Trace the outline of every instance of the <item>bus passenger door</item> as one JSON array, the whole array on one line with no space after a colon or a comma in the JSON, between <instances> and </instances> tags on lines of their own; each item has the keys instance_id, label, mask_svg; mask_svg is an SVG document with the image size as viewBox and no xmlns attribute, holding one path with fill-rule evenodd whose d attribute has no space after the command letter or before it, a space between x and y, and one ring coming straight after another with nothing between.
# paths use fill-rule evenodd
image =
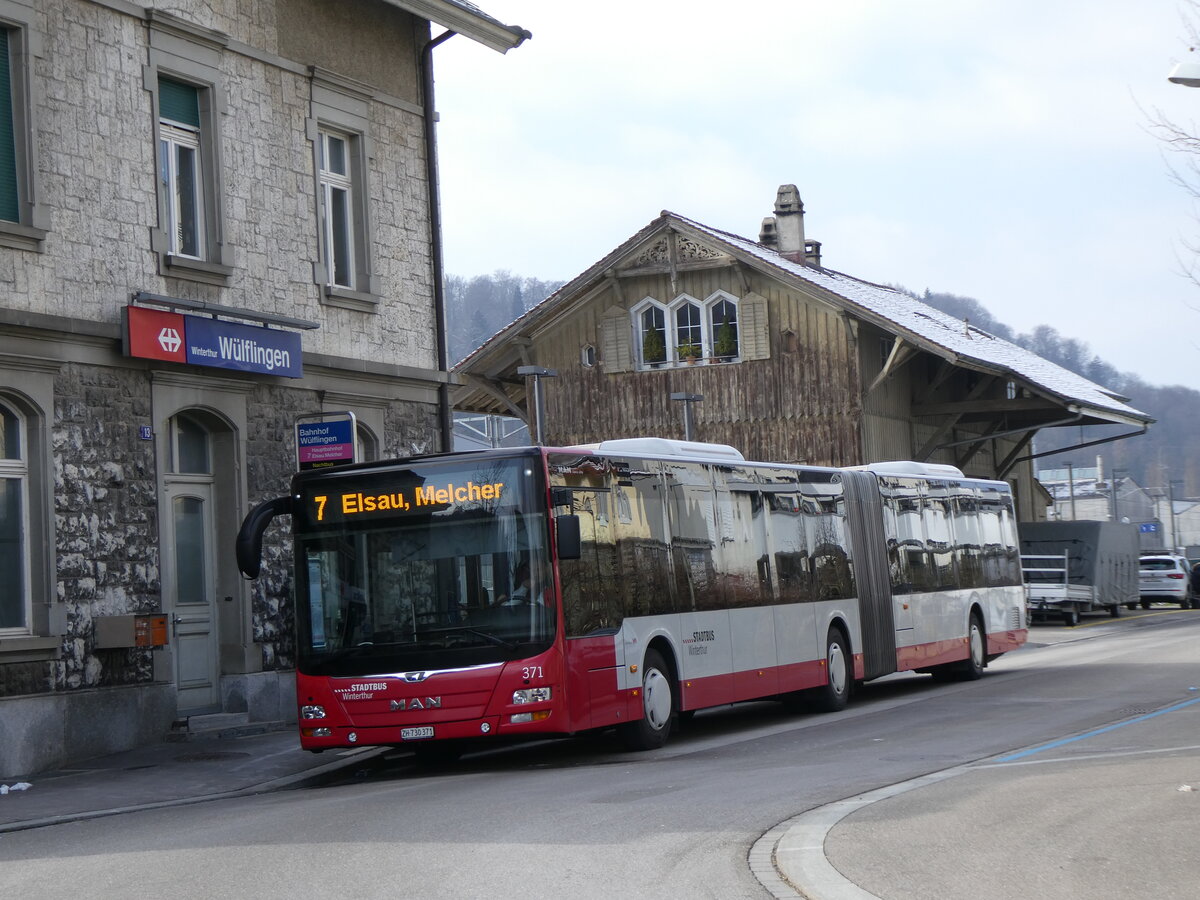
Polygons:
<instances>
[{"instance_id":1,"label":"bus passenger door","mask_svg":"<svg viewBox=\"0 0 1200 900\"><path fill-rule=\"evenodd\" d=\"M571 488L572 511L580 520L581 555L578 560L559 560L564 622L568 709L572 730L603 727L623 722L626 701L622 691L622 678L625 661L620 632L623 615L619 571L609 494L606 490Z\"/></svg>"}]
</instances>

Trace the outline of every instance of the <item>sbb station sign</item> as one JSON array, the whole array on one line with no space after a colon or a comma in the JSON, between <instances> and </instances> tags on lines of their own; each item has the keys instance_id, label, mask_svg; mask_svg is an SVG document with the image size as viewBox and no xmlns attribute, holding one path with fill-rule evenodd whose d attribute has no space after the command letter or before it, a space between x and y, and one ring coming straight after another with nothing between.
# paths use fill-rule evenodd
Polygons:
<instances>
[{"instance_id":1,"label":"sbb station sign","mask_svg":"<svg viewBox=\"0 0 1200 900\"><path fill-rule=\"evenodd\" d=\"M302 377L301 339L298 333L136 306L127 306L127 356L296 378Z\"/></svg>"}]
</instances>

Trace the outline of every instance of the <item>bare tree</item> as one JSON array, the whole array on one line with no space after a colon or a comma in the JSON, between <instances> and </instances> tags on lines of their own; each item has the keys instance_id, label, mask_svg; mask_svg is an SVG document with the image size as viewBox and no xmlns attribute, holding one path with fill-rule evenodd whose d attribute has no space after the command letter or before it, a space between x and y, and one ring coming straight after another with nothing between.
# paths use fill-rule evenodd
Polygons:
<instances>
[{"instance_id":1,"label":"bare tree","mask_svg":"<svg viewBox=\"0 0 1200 900\"><path fill-rule=\"evenodd\" d=\"M1169 154L1168 163L1171 180L1190 196L1196 209L1196 218L1200 222L1200 136L1196 123L1182 124L1169 118L1158 108L1146 113L1150 130L1163 144ZM1190 54L1197 54L1189 60L1200 64L1200 4L1197 0L1186 0L1182 19ZM1187 258L1180 258L1181 271L1194 283L1200 286L1200 237L1183 242Z\"/></svg>"}]
</instances>

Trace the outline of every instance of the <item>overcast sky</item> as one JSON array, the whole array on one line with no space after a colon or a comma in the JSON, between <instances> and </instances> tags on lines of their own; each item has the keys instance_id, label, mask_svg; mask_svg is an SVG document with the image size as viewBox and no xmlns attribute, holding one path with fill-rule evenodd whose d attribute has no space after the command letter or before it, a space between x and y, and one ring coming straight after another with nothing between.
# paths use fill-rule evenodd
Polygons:
<instances>
[{"instance_id":1,"label":"overcast sky","mask_svg":"<svg viewBox=\"0 0 1200 900\"><path fill-rule=\"evenodd\" d=\"M1155 384L1200 387L1200 289L1184 275L1185 244L1200 235L1191 199L1170 178L1167 155L1148 127L1156 109L1181 125L1200 123L1200 91L1167 83L1168 69L1188 56L1187 5L1179 0L908 0L743 0L733 3L710 0L475 0L491 16L531 31L533 38L504 56L459 36L435 50L446 267L451 274L470 276L502 270L543 279L571 279L665 210L754 239L781 183L796 183L806 208L806 236L822 241L824 265L865 280L973 297L1018 332L1044 323L1084 342L1106 362Z\"/></svg>"}]
</instances>

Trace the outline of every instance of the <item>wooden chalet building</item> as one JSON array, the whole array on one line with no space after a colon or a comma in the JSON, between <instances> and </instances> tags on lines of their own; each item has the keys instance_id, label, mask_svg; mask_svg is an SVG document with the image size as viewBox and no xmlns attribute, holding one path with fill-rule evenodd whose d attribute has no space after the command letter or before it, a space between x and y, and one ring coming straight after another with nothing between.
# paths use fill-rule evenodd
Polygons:
<instances>
[{"instance_id":1,"label":"wooden chalet building","mask_svg":"<svg viewBox=\"0 0 1200 900\"><path fill-rule=\"evenodd\" d=\"M1031 441L1041 428L1101 424L1125 426L1120 436L1141 433L1152 420L1115 393L903 293L822 267L820 243L805 238L803 205L794 185L783 185L756 241L730 234L667 211L536 307L496 334L455 368L460 380L452 402L457 409L531 419L534 379L517 371L529 365L554 370L556 376L539 378L544 398L543 442L559 446L640 435L685 438L683 404L690 405L694 439L731 444L750 459L838 466L904 458L954 464L970 475L1006 479L1015 486L1021 520L1043 519L1047 498L1033 479Z\"/></svg>"}]
</instances>

